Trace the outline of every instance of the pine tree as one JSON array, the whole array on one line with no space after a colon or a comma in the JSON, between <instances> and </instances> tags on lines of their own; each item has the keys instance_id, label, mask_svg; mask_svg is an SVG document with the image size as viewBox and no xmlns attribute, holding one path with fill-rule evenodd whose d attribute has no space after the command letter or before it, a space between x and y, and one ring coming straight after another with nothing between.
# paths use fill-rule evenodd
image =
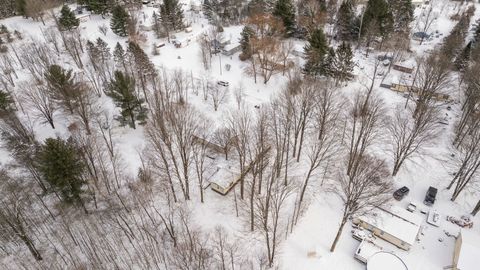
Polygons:
<instances>
[{"instance_id":1,"label":"pine tree","mask_svg":"<svg viewBox=\"0 0 480 270\"><path fill-rule=\"evenodd\" d=\"M304 73L315 76L320 74L321 76L325 57L326 53L327 55L328 49L327 42L324 34L321 28L317 28L311 35L308 40L308 42L304 48L305 55L307 61L304 68Z\"/></svg>"},{"instance_id":2,"label":"pine tree","mask_svg":"<svg viewBox=\"0 0 480 270\"><path fill-rule=\"evenodd\" d=\"M353 4L351 0L344 0L340 6L337 15L337 36L342 40L350 40L353 38L354 26L355 13Z\"/></svg>"},{"instance_id":3,"label":"pine tree","mask_svg":"<svg viewBox=\"0 0 480 270\"><path fill-rule=\"evenodd\" d=\"M8 92L0 90L0 118L6 113L12 112L13 110L14 102L11 96Z\"/></svg>"},{"instance_id":4,"label":"pine tree","mask_svg":"<svg viewBox=\"0 0 480 270\"><path fill-rule=\"evenodd\" d=\"M161 19L165 27L168 31L175 30L179 30L183 28L184 26L183 19L184 17L182 8L178 0L164 0L162 5L160 7L160 13Z\"/></svg>"},{"instance_id":5,"label":"pine tree","mask_svg":"<svg viewBox=\"0 0 480 270\"><path fill-rule=\"evenodd\" d=\"M156 76L156 70L153 64L150 59L141 47L134 41L129 42L128 51L133 57L136 73L136 77L140 79L140 81L145 98L147 97L146 90L147 78L151 78Z\"/></svg>"},{"instance_id":6,"label":"pine tree","mask_svg":"<svg viewBox=\"0 0 480 270\"><path fill-rule=\"evenodd\" d=\"M126 59L126 55L125 51L119 42L117 42L116 46L115 46L113 54L114 60L116 64L117 69L121 68L125 71L127 71Z\"/></svg>"},{"instance_id":7,"label":"pine tree","mask_svg":"<svg viewBox=\"0 0 480 270\"><path fill-rule=\"evenodd\" d=\"M393 29L393 16L389 4L384 0L368 0L367 6L363 15L363 19L362 26L366 29L370 28L370 29L374 28L379 30L379 34L384 37L391 33ZM362 31L362 35L369 31Z\"/></svg>"},{"instance_id":8,"label":"pine tree","mask_svg":"<svg viewBox=\"0 0 480 270\"><path fill-rule=\"evenodd\" d=\"M122 37L123 37L127 36L128 32L127 33L127 28L129 16L125 9L122 6L118 5L113 8L112 13L112 17L110 27L111 25L112 32Z\"/></svg>"},{"instance_id":9,"label":"pine tree","mask_svg":"<svg viewBox=\"0 0 480 270\"><path fill-rule=\"evenodd\" d=\"M25 16L26 14L26 0L16 0L16 8L18 15L20 15Z\"/></svg>"},{"instance_id":10,"label":"pine tree","mask_svg":"<svg viewBox=\"0 0 480 270\"><path fill-rule=\"evenodd\" d=\"M153 12L152 17L153 25L153 29L152 29L155 33L157 38L164 38L165 36L165 32L161 24L161 19L159 15L155 12Z\"/></svg>"},{"instance_id":11,"label":"pine tree","mask_svg":"<svg viewBox=\"0 0 480 270\"><path fill-rule=\"evenodd\" d=\"M75 147L73 143L69 141L65 141L59 138L58 139L48 138L41 147L37 157L38 166L44 180L49 184L52 191L59 194L66 203L80 203L86 212L86 210L81 195L83 192L83 187L85 184L84 175L86 166L82 161L78 154L79 150Z\"/></svg>"},{"instance_id":12,"label":"pine tree","mask_svg":"<svg viewBox=\"0 0 480 270\"><path fill-rule=\"evenodd\" d=\"M329 46L328 51L328 52L321 66L320 73L322 75L326 77L330 78L335 76L336 68L335 62L336 60L336 56L335 49Z\"/></svg>"},{"instance_id":13,"label":"pine tree","mask_svg":"<svg viewBox=\"0 0 480 270\"><path fill-rule=\"evenodd\" d=\"M248 26L244 26L243 31L242 29L240 43L241 44L242 52L239 57L243 61L250 58L252 54L250 42L250 38L254 35L254 32L252 28Z\"/></svg>"},{"instance_id":14,"label":"pine tree","mask_svg":"<svg viewBox=\"0 0 480 270\"><path fill-rule=\"evenodd\" d=\"M471 42L473 41L469 42L455 60L454 64L456 69L459 71L464 71L468 66L468 64L471 58L473 42Z\"/></svg>"},{"instance_id":15,"label":"pine tree","mask_svg":"<svg viewBox=\"0 0 480 270\"><path fill-rule=\"evenodd\" d=\"M353 77L353 69L354 67L352 50L350 44L345 42L341 42L343 43L338 47L336 51L336 55L334 63L334 76L337 82L342 82L351 80Z\"/></svg>"},{"instance_id":16,"label":"pine tree","mask_svg":"<svg viewBox=\"0 0 480 270\"><path fill-rule=\"evenodd\" d=\"M389 4L390 4L394 19L394 25L393 27L395 32L404 33L408 35L410 31L410 24L414 18L414 8L411 0L389 0Z\"/></svg>"},{"instance_id":17,"label":"pine tree","mask_svg":"<svg viewBox=\"0 0 480 270\"><path fill-rule=\"evenodd\" d=\"M131 127L135 129L136 125L135 123L137 120L144 121L146 117L146 110L142 106L145 100L138 98L136 93L135 86L135 80L131 77L125 74L120 71L115 71L114 78L111 82L106 91L106 94L112 98L115 102L121 109L121 116L120 120L122 124L126 123L128 122Z\"/></svg>"},{"instance_id":18,"label":"pine tree","mask_svg":"<svg viewBox=\"0 0 480 270\"><path fill-rule=\"evenodd\" d=\"M99 61L103 64L104 64L110 60L112 55L111 56L110 48L109 48L107 43L102 39L101 38L97 38L96 43L96 47L99 53Z\"/></svg>"},{"instance_id":19,"label":"pine tree","mask_svg":"<svg viewBox=\"0 0 480 270\"><path fill-rule=\"evenodd\" d=\"M75 15L67 5L64 5L61 10L61 15L58 21L61 30L71 30L79 26L79 19L77 19Z\"/></svg>"},{"instance_id":20,"label":"pine tree","mask_svg":"<svg viewBox=\"0 0 480 270\"><path fill-rule=\"evenodd\" d=\"M273 14L274 15L282 19L287 35L290 36L295 32L296 23L295 20L295 8L291 0L278 0L276 3Z\"/></svg>"},{"instance_id":21,"label":"pine tree","mask_svg":"<svg viewBox=\"0 0 480 270\"><path fill-rule=\"evenodd\" d=\"M72 70L66 70L61 67L57 65L51 65L45 75L46 80L49 88L49 94L51 98L72 113L73 113L76 106L74 102L75 98L77 94L78 88L74 80Z\"/></svg>"}]
</instances>

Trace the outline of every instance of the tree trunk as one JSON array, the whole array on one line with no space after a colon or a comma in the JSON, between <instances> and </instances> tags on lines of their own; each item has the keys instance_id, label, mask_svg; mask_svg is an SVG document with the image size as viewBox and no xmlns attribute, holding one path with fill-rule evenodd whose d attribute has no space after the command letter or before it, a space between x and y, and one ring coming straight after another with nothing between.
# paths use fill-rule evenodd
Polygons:
<instances>
[{"instance_id":1,"label":"tree trunk","mask_svg":"<svg viewBox=\"0 0 480 270\"><path fill-rule=\"evenodd\" d=\"M475 216L480 210L480 198L476 205L474 209L472 210L471 215Z\"/></svg>"},{"instance_id":2,"label":"tree trunk","mask_svg":"<svg viewBox=\"0 0 480 270\"><path fill-rule=\"evenodd\" d=\"M345 223L346 225L347 217L343 217L342 221L339 228L333 243L332 244L331 249L330 247L330 252L334 252L334 251L342 233Z\"/></svg>"},{"instance_id":3,"label":"tree trunk","mask_svg":"<svg viewBox=\"0 0 480 270\"><path fill-rule=\"evenodd\" d=\"M43 259L40 254L39 252L34 245L32 241L29 237L25 236L19 236L26 245L31 253L37 261L39 261Z\"/></svg>"}]
</instances>

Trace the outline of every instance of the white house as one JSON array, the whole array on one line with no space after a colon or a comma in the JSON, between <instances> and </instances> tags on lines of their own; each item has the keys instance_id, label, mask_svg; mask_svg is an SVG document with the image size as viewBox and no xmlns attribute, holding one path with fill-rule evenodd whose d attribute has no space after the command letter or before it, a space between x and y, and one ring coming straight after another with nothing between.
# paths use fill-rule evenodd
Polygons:
<instances>
[{"instance_id":1,"label":"white house","mask_svg":"<svg viewBox=\"0 0 480 270\"><path fill-rule=\"evenodd\" d=\"M480 236L474 232L470 231L466 229L460 230L460 232L456 240L453 259L453 270L474 270L479 269L480 259Z\"/></svg>"},{"instance_id":2,"label":"white house","mask_svg":"<svg viewBox=\"0 0 480 270\"><path fill-rule=\"evenodd\" d=\"M354 223L372 232L376 236L404 250L409 250L416 240L420 230L421 217L415 215L402 208L394 206L388 209L377 208L367 215L361 216L355 219L354 218Z\"/></svg>"}]
</instances>

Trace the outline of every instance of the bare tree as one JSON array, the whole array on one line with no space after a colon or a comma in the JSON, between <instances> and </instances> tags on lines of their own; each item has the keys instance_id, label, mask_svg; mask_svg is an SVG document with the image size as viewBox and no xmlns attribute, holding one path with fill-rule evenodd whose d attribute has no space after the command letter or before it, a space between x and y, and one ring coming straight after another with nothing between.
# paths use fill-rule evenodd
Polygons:
<instances>
[{"instance_id":1,"label":"bare tree","mask_svg":"<svg viewBox=\"0 0 480 270\"><path fill-rule=\"evenodd\" d=\"M472 132L460 146L460 155L457 162L457 169L454 177L446 189L450 189L455 183L455 187L451 199L452 201L456 200L460 193L468 186L474 183L478 175L478 170L480 167L480 128L473 130Z\"/></svg>"},{"instance_id":2,"label":"bare tree","mask_svg":"<svg viewBox=\"0 0 480 270\"><path fill-rule=\"evenodd\" d=\"M383 117L384 115L384 111L382 101L374 96L363 96L360 94L355 97L353 107L348 113L346 121L345 136L341 137L346 140L345 144L347 148L348 161L346 169L347 169L347 175L354 177L363 161L362 160L366 155L368 149L379 139L382 134L382 130L385 124Z\"/></svg>"},{"instance_id":3,"label":"bare tree","mask_svg":"<svg viewBox=\"0 0 480 270\"><path fill-rule=\"evenodd\" d=\"M31 203L28 199L28 195L25 193L22 194L19 192L21 187L14 185L5 171L1 171L0 176L3 187L2 190L8 193L0 200L0 229L2 230L2 234L10 235L14 238L18 237L27 247L34 258L38 261L42 260L42 257L38 249L36 248L32 232L30 221L32 221L25 213L27 208L31 207Z\"/></svg>"},{"instance_id":4,"label":"bare tree","mask_svg":"<svg viewBox=\"0 0 480 270\"><path fill-rule=\"evenodd\" d=\"M438 111L435 107L428 107L419 112L416 118L412 118L413 111L409 110L405 111L402 106L397 108L393 117L389 123L388 127L394 162L392 173L393 177L397 174L403 163L416 156L422 156L425 148L432 145L432 144L437 137L439 131L438 120L439 120Z\"/></svg>"},{"instance_id":5,"label":"bare tree","mask_svg":"<svg viewBox=\"0 0 480 270\"><path fill-rule=\"evenodd\" d=\"M251 115L245 110L241 110L237 112L230 112L230 114L227 121L227 125L233 138L233 147L236 151L237 157L238 155L240 173L242 174L246 171L248 160L248 156L250 145L250 139L252 123ZM244 198L244 188L245 184L244 177L241 177L240 184L240 194L242 201Z\"/></svg>"},{"instance_id":6,"label":"bare tree","mask_svg":"<svg viewBox=\"0 0 480 270\"><path fill-rule=\"evenodd\" d=\"M26 105L33 109L37 119L43 119L43 123L49 123L52 128L55 129L54 121L53 120L53 116L56 110L54 103L51 99L49 95L49 91L45 85L24 85L20 87L24 89L23 90L21 96Z\"/></svg>"},{"instance_id":7,"label":"bare tree","mask_svg":"<svg viewBox=\"0 0 480 270\"><path fill-rule=\"evenodd\" d=\"M342 219L337 233L330 249L331 253L334 251L346 223L348 219L356 215L361 215L366 213L374 208L385 205L391 199L392 182L387 168L385 162L370 156L364 156L360 161L355 175L350 176L341 169L339 172L338 183L334 183L334 187L333 191L339 196L343 203L343 210Z\"/></svg>"},{"instance_id":8,"label":"bare tree","mask_svg":"<svg viewBox=\"0 0 480 270\"><path fill-rule=\"evenodd\" d=\"M427 57L418 59L417 64L418 71L416 75L415 84L417 92L416 106L414 114L414 117L417 117L418 113L426 107L431 106L437 101L437 97L450 85L451 81L450 73L451 61L439 52L434 52Z\"/></svg>"},{"instance_id":9,"label":"bare tree","mask_svg":"<svg viewBox=\"0 0 480 270\"><path fill-rule=\"evenodd\" d=\"M212 104L215 112L216 111L217 111L220 105L221 104L227 101L228 93L228 88L221 86L217 84L211 83L209 89L209 95L211 98Z\"/></svg>"},{"instance_id":10,"label":"bare tree","mask_svg":"<svg viewBox=\"0 0 480 270\"><path fill-rule=\"evenodd\" d=\"M291 187L283 185L280 181L277 181L274 171L274 164L268 176L267 176L269 180L266 186L266 190L262 195L257 195L255 200L256 208L255 212L256 218L256 225L260 232L265 243L265 247L267 252L268 267L273 267L275 258L278 253L278 246L281 240L280 236L284 234L288 226L288 224L282 217L286 216L287 206L287 201L292 193Z\"/></svg>"},{"instance_id":11,"label":"bare tree","mask_svg":"<svg viewBox=\"0 0 480 270\"><path fill-rule=\"evenodd\" d=\"M294 219L292 223L296 223L302 211L302 203L308 187L310 179L319 167L328 165L322 163L328 162L336 153L336 146L339 146L340 140L339 142L340 131L337 126L340 126L339 108L341 107L334 95L334 89L330 89L328 84L322 84L317 90L319 92L315 100L314 124L318 132L310 134L310 147L307 155L309 167L300 191L296 207Z\"/></svg>"},{"instance_id":12,"label":"bare tree","mask_svg":"<svg viewBox=\"0 0 480 270\"><path fill-rule=\"evenodd\" d=\"M213 138L212 138L215 143L221 147L224 154L226 160L228 160L228 156L231 149L233 147L233 143L235 139L230 129L226 127L221 127L214 131Z\"/></svg>"},{"instance_id":13,"label":"bare tree","mask_svg":"<svg viewBox=\"0 0 480 270\"><path fill-rule=\"evenodd\" d=\"M235 88L233 93L235 98L235 100L237 104L238 109L240 110L241 106L242 106L245 94L245 92L244 87L242 82L240 82L240 84L236 87Z\"/></svg>"}]
</instances>

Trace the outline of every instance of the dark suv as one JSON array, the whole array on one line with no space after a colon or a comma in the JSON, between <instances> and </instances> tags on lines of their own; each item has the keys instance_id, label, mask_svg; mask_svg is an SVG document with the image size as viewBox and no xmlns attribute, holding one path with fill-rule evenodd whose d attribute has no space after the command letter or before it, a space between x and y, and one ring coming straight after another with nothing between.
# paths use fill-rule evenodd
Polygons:
<instances>
[{"instance_id":1,"label":"dark suv","mask_svg":"<svg viewBox=\"0 0 480 270\"><path fill-rule=\"evenodd\" d=\"M425 205L429 206L433 205L436 199L437 191L438 191L437 188L432 187L430 186L427 191L425 196L424 203Z\"/></svg>"},{"instance_id":2,"label":"dark suv","mask_svg":"<svg viewBox=\"0 0 480 270\"><path fill-rule=\"evenodd\" d=\"M409 191L409 188L405 186L403 186L403 187L397 190L393 193L393 197L397 200L399 201L403 199L404 197L408 195Z\"/></svg>"}]
</instances>

